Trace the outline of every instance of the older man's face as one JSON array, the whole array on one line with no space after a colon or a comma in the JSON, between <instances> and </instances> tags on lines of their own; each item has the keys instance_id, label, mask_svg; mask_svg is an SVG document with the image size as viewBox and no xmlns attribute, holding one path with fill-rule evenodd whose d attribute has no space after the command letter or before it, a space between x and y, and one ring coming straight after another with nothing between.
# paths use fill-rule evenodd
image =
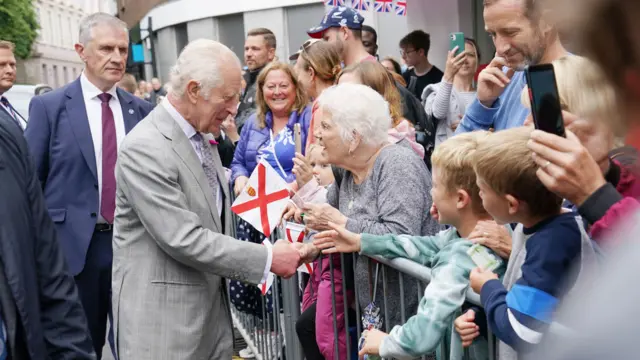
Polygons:
<instances>
[{"instance_id":1,"label":"older man's face","mask_svg":"<svg viewBox=\"0 0 640 360\"><path fill-rule=\"evenodd\" d=\"M13 53L10 49L0 49L0 95L4 93L10 89L13 85L16 79L16 60Z\"/></svg>"},{"instance_id":2,"label":"older man's face","mask_svg":"<svg viewBox=\"0 0 640 360\"><path fill-rule=\"evenodd\" d=\"M195 128L200 132L215 134L219 134L222 124L227 117L236 115L238 106L241 89L241 69L239 64L229 61L225 61L220 64L219 70L222 75L222 85L212 89L207 100L200 94L195 105L194 115L195 121Z\"/></svg>"},{"instance_id":3,"label":"older man's face","mask_svg":"<svg viewBox=\"0 0 640 360\"><path fill-rule=\"evenodd\" d=\"M127 31L123 28L118 27L106 24L97 25L91 29L92 38L86 45L80 44L76 44L76 51L85 62L86 65L85 70L90 80L98 87L105 91L112 87L121 80L125 72L129 43Z\"/></svg>"}]
</instances>

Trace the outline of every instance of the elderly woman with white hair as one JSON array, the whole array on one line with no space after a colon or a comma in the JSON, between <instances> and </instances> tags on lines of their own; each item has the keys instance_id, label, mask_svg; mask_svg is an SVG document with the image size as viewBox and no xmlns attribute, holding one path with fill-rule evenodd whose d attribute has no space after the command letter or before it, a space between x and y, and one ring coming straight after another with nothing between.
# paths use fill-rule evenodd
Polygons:
<instances>
[{"instance_id":1,"label":"elderly woman with white hair","mask_svg":"<svg viewBox=\"0 0 640 360\"><path fill-rule=\"evenodd\" d=\"M316 115L316 135L326 161L340 168L336 173L336 184L329 189L327 204L306 204L304 211L304 219L308 227L315 230L328 230L340 225L355 233L431 235L439 231L439 225L428 215L432 202L431 195L431 176L424 162L408 148L389 143L387 133L392 124L388 105L382 96L370 87L358 84L342 84L325 90L318 99L318 109ZM373 301L377 304L386 304L390 326L401 324L399 273L392 270L387 271L387 299L383 302L382 296L382 277L378 267L364 257L359 257L354 269L355 280L358 285L358 303L363 308ZM418 300L415 294L421 292L414 281L404 285L405 305L406 313L416 313ZM349 301L354 285L347 276L347 296ZM373 282L377 283L377 293L374 300L369 290L374 288ZM317 254L317 249L308 252L308 259ZM353 257L346 256L347 261Z\"/></svg>"}]
</instances>

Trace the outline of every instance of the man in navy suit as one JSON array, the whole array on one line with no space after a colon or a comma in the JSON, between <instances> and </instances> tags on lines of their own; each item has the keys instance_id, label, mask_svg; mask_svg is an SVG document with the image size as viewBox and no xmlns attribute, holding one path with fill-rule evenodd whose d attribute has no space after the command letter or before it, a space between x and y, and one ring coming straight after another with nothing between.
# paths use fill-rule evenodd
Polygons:
<instances>
[{"instance_id":1,"label":"man in navy suit","mask_svg":"<svg viewBox=\"0 0 640 360\"><path fill-rule=\"evenodd\" d=\"M61 245L71 272L75 279L88 322L94 347L99 359L105 340L107 319L111 314L112 229L115 209L115 168L118 146L128 132L152 110L152 105L120 89L116 85L124 75L128 49L128 32L125 22L105 13L97 13L88 16L80 22L79 41L75 46L76 51L85 64L85 68L79 79L55 91L33 98L30 104L29 122L24 134L36 165L49 213L56 226ZM113 336L109 331L109 342L114 352Z\"/></svg>"},{"instance_id":2,"label":"man in navy suit","mask_svg":"<svg viewBox=\"0 0 640 360\"><path fill-rule=\"evenodd\" d=\"M4 94L10 90L16 80L16 59L14 55L14 50L15 46L12 42L0 40L0 112L2 112L6 115L20 127L20 130L24 130L27 122L25 118L12 106Z\"/></svg>"},{"instance_id":3,"label":"man in navy suit","mask_svg":"<svg viewBox=\"0 0 640 360\"><path fill-rule=\"evenodd\" d=\"M88 360L95 359L95 354L74 280L69 271L58 242L54 225L49 217L33 162L29 155L20 124L4 111L0 111L0 305L0 359L61 359Z\"/></svg>"}]
</instances>

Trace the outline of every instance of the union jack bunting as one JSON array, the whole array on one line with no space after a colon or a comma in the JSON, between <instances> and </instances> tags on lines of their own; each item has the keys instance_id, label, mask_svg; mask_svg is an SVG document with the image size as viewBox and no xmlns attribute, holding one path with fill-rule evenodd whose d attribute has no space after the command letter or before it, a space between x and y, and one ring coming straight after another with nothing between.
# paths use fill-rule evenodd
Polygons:
<instances>
[{"instance_id":1,"label":"union jack bunting","mask_svg":"<svg viewBox=\"0 0 640 360\"><path fill-rule=\"evenodd\" d=\"M404 16L408 15L407 14L407 1L405 0L398 0L396 3L395 7L395 11L397 15Z\"/></svg>"},{"instance_id":2,"label":"union jack bunting","mask_svg":"<svg viewBox=\"0 0 640 360\"><path fill-rule=\"evenodd\" d=\"M370 7L370 1L368 0L352 0L352 5L353 9L361 11L368 11Z\"/></svg>"},{"instance_id":3,"label":"union jack bunting","mask_svg":"<svg viewBox=\"0 0 640 360\"><path fill-rule=\"evenodd\" d=\"M376 12L385 13L389 13L393 11L393 0L375 0L374 4L375 10Z\"/></svg>"},{"instance_id":4,"label":"union jack bunting","mask_svg":"<svg viewBox=\"0 0 640 360\"><path fill-rule=\"evenodd\" d=\"M325 4L329 6L345 6L345 0L325 0Z\"/></svg>"}]
</instances>

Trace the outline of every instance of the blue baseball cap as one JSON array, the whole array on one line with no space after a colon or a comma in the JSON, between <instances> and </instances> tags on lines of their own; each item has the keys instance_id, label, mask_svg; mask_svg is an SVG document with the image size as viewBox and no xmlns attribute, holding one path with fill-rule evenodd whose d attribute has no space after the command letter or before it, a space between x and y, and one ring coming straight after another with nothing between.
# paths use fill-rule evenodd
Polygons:
<instances>
[{"instance_id":1,"label":"blue baseball cap","mask_svg":"<svg viewBox=\"0 0 640 360\"><path fill-rule=\"evenodd\" d=\"M361 30L365 18L352 8L341 6L339 7L335 7L327 13L319 25L308 30L307 32L310 37L318 39L323 37L323 33L328 29L334 27L341 27L343 26L353 30Z\"/></svg>"}]
</instances>

